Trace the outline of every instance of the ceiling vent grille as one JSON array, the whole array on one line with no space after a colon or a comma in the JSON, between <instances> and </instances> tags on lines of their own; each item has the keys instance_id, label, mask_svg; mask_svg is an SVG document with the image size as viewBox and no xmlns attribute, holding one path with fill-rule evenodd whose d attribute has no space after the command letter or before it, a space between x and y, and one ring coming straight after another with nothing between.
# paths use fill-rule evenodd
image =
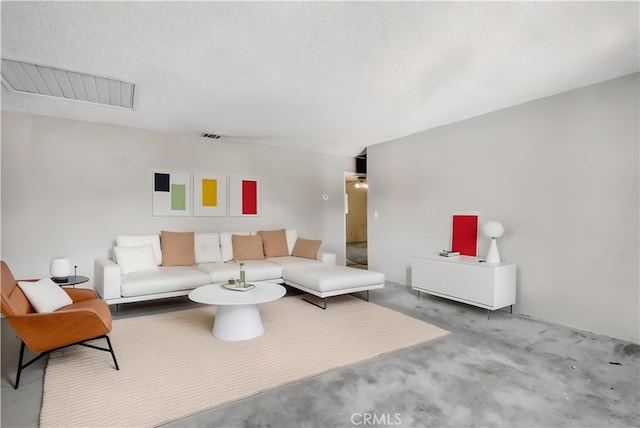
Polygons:
<instances>
[{"instance_id":1,"label":"ceiling vent grille","mask_svg":"<svg viewBox=\"0 0 640 428\"><path fill-rule=\"evenodd\" d=\"M205 138L218 139L222 137L219 135L207 133L203 133L199 136Z\"/></svg>"},{"instance_id":2,"label":"ceiling vent grille","mask_svg":"<svg viewBox=\"0 0 640 428\"><path fill-rule=\"evenodd\" d=\"M4 86L16 92L48 96L71 100L75 100L107 105L129 109L133 109L134 92L135 84L81 73L44 66L11 60L3 58L1 70L2 82Z\"/></svg>"}]
</instances>

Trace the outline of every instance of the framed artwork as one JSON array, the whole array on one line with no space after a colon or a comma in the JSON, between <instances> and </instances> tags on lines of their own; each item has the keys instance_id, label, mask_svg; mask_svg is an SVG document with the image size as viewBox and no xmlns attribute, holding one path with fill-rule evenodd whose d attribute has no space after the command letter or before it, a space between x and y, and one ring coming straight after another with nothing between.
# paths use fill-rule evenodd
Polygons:
<instances>
[{"instance_id":1,"label":"framed artwork","mask_svg":"<svg viewBox=\"0 0 640 428\"><path fill-rule=\"evenodd\" d=\"M222 176L209 174L194 173L193 178L193 216L227 216L227 180L226 176Z\"/></svg>"},{"instance_id":2,"label":"framed artwork","mask_svg":"<svg viewBox=\"0 0 640 428\"><path fill-rule=\"evenodd\" d=\"M478 213L472 212L474 213L454 213L452 216L451 239L451 251L460 251L460 255L466 255L476 257L478 252Z\"/></svg>"},{"instance_id":3,"label":"framed artwork","mask_svg":"<svg viewBox=\"0 0 640 428\"><path fill-rule=\"evenodd\" d=\"M257 177L230 176L229 181L229 216L259 216L261 212L261 179Z\"/></svg>"},{"instance_id":4,"label":"framed artwork","mask_svg":"<svg viewBox=\"0 0 640 428\"><path fill-rule=\"evenodd\" d=\"M154 216L191 216L191 175L188 173L175 172L153 171L152 211Z\"/></svg>"}]
</instances>

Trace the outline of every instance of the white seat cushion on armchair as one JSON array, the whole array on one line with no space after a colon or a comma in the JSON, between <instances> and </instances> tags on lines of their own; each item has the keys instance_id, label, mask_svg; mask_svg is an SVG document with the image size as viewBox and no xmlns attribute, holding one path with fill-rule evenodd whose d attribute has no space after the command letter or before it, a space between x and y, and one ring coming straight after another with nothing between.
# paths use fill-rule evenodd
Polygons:
<instances>
[{"instance_id":1,"label":"white seat cushion on armchair","mask_svg":"<svg viewBox=\"0 0 640 428\"><path fill-rule=\"evenodd\" d=\"M69 296L63 289L49 278L43 278L38 281L19 281L18 285L25 295L37 313L48 313L53 312L62 307L74 303Z\"/></svg>"}]
</instances>

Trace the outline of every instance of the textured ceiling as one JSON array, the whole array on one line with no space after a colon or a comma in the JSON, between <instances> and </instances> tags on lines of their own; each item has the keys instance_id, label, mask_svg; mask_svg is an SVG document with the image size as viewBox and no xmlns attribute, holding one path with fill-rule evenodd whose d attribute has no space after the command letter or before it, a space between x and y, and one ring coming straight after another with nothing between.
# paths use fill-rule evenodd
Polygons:
<instances>
[{"instance_id":1,"label":"textured ceiling","mask_svg":"<svg viewBox=\"0 0 640 428\"><path fill-rule=\"evenodd\" d=\"M639 71L639 2L160 2L2 2L1 57L136 83L134 111L2 90L2 109L192 135L206 132L241 141L355 156L367 146L578 87Z\"/></svg>"}]
</instances>

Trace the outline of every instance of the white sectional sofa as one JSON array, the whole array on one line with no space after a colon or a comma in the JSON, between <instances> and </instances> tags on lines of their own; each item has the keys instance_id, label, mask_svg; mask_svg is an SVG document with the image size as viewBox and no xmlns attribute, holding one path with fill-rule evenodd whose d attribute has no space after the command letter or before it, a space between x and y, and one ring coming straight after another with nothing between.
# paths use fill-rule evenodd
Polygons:
<instances>
[{"instance_id":1,"label":"white sectional sofa","mask_svg":"<svg viewBox=\"0 0 640 428\"><path fill-rule=\"evenodd\" d=\"M240 277L240 262L234 258L234 239L246 236L257 236L258 232L218 232L214 233L193 233L193 250L195 262L184 265L167 265L167 251L158 234L153 235L119 236L109 258L97 259L95 263L95 290L110 305L186 295L193 289L203 285L214 284L223 284ZM265 252L268 256L261 260L242 260L246 281L255 284L266 282L284 283L287 271L311 267L335 265L336 259L335 254L317 250L314 258L293 256L298 237L296 230L289 229L285 231L286 241L286 248L280 257L269 257L265 241Z\"/></svg>"}]
</instances>

